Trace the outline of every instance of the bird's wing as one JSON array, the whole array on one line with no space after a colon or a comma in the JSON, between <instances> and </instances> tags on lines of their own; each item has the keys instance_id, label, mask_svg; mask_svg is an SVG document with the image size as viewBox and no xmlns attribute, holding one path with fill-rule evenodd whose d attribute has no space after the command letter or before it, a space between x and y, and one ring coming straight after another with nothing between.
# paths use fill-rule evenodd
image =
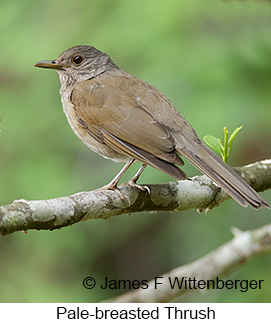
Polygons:
<instances>
[{"instance_id":1,"label":"bird's wing","mask_svg":"<svg viewBox=\"0 0 271 323\"><path fill-rule=\"evenodd\" d=\"M149 112L148 107L144 106L141 99L137 97L135 93L129 95L127 83L118 84L118 78L115 80L96 77L96 78L84 81L75 86L70 99L79 123L97 140L106 144L117 151L151 165L177 178L185 178L185 174L172 164L183 165L183 161L178 155L175 150L175 143L174 139L166 127L161 123ZM174 168L175 174L162 168ZM157 164L164 164L159 166Z\"/></svg>"}]
</instances>

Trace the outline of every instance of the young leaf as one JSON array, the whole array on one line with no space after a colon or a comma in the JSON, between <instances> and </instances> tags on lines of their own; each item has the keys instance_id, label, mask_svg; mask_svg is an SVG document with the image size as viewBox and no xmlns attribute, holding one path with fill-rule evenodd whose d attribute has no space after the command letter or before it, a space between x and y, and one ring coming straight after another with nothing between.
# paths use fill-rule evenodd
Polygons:
<instances>
[{"instance_id":1,"label":"young leaf","mask_svg":"<svg viewBox=\"0 0 271 323\"><path fill-rule=\"evenodd\" d=\"M239 126L241 127L237 127L230 136L228 143L229 148L229 150L231 146L234 139L240 130L241 130L243 126Z\"/></svg>"},{"instance_id":2,"label":"young leaf","mask_svg":"<svg viewBox=\"0 0 271 323\"><path fill-rule=\"evenodd\" d=\"M223 143L222 145L221 139L211 135L207 135L203 138L205 142L205 143L214 150L218 152L222 157L223 159L224 152L223 147Z\"/></svg>"},{"instance_id":3,"label":"young leaf","mask_svg":"<svg viewBox=\"0 0 271 323\"><path fill-rule=\"evenodd\" d=\"M203 138L206 144L216 151L220 154L224 162L227 162L232 144L234 139L238 133L242 128L242 126L236 128L230 136L228 140L228 137L229 133L226 127L224 127L224 146L221 139L210 135L207 135Z\"/></svg>"},{"instance_id":4,"label":"young leaf","mask_svg":"<svg viewBox=\"0 0 271 323\"><path fill-rule=\"evenodd\" d=\"M228 154L228 133L229 133L226 126L225 128L224 126L224 142L223 153L224 151L223 157L223 161L226 162L227 162Z\"/></svg>"}]
</instances>

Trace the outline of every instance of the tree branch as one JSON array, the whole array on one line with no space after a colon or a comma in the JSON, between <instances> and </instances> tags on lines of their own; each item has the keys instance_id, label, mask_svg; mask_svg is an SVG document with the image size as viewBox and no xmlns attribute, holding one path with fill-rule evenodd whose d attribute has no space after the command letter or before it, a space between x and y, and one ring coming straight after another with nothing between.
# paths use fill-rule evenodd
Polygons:
<instances>
[{"instance_id":1,"label":"tree branch","mask_svg":"<svg viewBox=\"0 0 271 323\"><path fill-rule=\"evenodd\" d=\"M138 302L143 303L152 302L150 303L168 302L176 298L193 289L200 289L198 285L192 284L191 288L185 288L183 283L180 289L176 283L173 289L170 283L177 278L180 282L182 278L193 279L195 282L202 281L201 285L213 279L216 285L218 277L224 276L234 269L246 263L246 261L253 259L254 257L267 252L271 252L271 226L270 224L257 229L243 232L235 228L232 229L235 236L232 240L226 243L215 250L193 262L175 269L165 274L161 275L161 278L157 279L158 284L155 289L155 280L149 281L147 289L139 289L128 292L116 298L104 301L105 302L129 302L134 303ZM241 289L241 285L237 282L239 289ZM210 285L212 289L212 281Z\"/></svg>"},{"instance_id":2,"label":"tree branch","mask_svg":"<svg viewBox=\"0 0 271 323\"><path fill-rule=\"evenodd\" d=\"M11 204L0 207L0 234L5 235L16 231L34 229L52 230L71 225L74 223L91 219L106 219L112 216L128 213L148 211L182 211L191 209L204 210L209 210L226 200L230 197L212 182L207 176L198 176L188 180L155 185L147 185L150 189L150 194L146 191L141 191L128 185L121 185L119 188L125 198L121 199L120 195L113 191L98 190L87 192L83 192L68 196L45 200L28 201L24 200L16 200ZM271 188L271 160L266 160L235 169L241 176L245 180L257 191L262 191Z\"/></svg>"}]
</instances>

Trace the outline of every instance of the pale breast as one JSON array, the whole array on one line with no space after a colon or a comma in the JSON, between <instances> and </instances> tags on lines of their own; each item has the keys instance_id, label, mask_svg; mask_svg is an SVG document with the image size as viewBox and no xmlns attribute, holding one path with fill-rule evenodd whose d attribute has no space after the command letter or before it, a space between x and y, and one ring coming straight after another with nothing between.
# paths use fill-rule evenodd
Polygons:
<instances>
[{"instance_id":1,"label":"pale breast","mask_svg":"<svg viewBox=\"0 0 271 323\"><path fill-rule=\"evenodd\" d=\"M70 92L66 91L66 93L62 93L61 98L63 110L66 116L70 126L79 139L89 148L100 155L102 155L104 158L111 159L116 162L126 162L130 159L128 156L122 155L118 153L110 147L105 144L99 142L90 135L87 131L77 120L73 106L70 102L69 97L70 99Z\"/></svg>"}]
</instances>

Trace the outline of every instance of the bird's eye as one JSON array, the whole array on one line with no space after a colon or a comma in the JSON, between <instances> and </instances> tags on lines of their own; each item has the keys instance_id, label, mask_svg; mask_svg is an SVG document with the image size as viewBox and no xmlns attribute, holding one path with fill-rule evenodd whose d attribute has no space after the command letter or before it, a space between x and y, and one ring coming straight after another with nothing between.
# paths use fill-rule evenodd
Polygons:
<instances>
[{"instance_id":1,"label":"bird's eye","mask_svg":"<svg viewBox=\"0 0 271 323\"><path fill-rule=\"evenodd\" d=\"M74 59L72 59L75 64L78 65L82 62L83 58L82 56L78 55L77 55L72 58Z\"/></svg>"}]
</instances>

